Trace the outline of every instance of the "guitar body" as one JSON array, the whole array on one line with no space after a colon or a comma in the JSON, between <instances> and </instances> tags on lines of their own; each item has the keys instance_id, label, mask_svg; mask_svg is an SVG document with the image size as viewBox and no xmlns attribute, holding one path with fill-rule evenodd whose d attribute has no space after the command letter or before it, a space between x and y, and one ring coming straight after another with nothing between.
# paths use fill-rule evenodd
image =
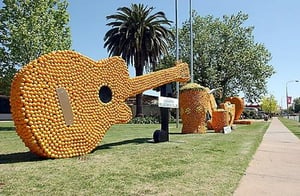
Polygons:
<instances>
[{"instance_id":1,"label":"guitar body","mask_svg":"<svg viewBox=\"0 0 300 196\"><path fill-rule=\"evenodd\" d=\"M133 78L129 78L129 74L124 60L119 57L114 57L98 61L94 61L78 53L71 51L57 51L42 56L23 67L15 76L12 83L11 94L11 107L12 115L16 128L18 134L29 149L34 153L42 157L55 158L63 158L83 155L92 151L102 139L108 129L114 124L128 122L132 116L130 108L125 104L125 100L129 97L144 91L172 81L187 81L189 76L187 65L183 63L178 66L171 68L174 73L167 75L165 70L139 77ZM155 78L159 81L151 82Z\"/></svg>"}]
</instances>

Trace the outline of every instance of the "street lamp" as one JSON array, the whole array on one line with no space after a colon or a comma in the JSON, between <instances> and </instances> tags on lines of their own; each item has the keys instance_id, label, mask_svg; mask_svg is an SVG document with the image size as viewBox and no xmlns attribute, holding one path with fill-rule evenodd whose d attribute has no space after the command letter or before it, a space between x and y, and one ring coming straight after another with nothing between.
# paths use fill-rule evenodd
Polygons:
<instances>
[{"instance_id":1,"label":"street lamp","mask_svg":"<svg viewBox=\"0 0 300 196\"><path fill-rule=\"evenodd\" d=\"M291 80L287 82L286 83L286 98L287 112L287 116L289 119L288 107L289 103L288 98L288 83L295 82L299 82L299 80Z\"/></svg>"}]
</instances>

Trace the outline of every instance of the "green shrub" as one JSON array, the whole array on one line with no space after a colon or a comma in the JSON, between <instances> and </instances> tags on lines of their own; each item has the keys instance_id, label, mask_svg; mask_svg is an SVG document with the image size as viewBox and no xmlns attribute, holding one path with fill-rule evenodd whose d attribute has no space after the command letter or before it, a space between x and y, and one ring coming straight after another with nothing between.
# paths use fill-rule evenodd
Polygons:
<instances>
[{"instance_id":1,"label":"green shrub","mask_svg":"<svg viewBox=\"0 0 300 196\"><path fill-rule=\"evenodd\" d=\"M159 117L149 116L145 116L147 117L136 117L132 119L129 123L130 124L156 124L160 122L160 121Z\"/></svg>"}]
</instances>

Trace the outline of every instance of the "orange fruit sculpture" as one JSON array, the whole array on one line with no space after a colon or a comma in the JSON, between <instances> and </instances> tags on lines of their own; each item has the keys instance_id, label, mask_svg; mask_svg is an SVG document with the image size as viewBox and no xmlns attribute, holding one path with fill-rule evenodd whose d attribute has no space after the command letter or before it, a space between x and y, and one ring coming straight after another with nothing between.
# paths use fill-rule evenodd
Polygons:
<instances>
[{"instance_id":1,"label":"orange fruit sculpture","mask_svg":"<svg viewBox=\"0 0 300 196\"><path fill-rule=\"evenodd\" d=\"M226 101L225 102L220 104L220 108L225 110L226 112L226 118L227 126L231 126L231 128L234 123L235 113L236 113L235 110L235 104L230 103L232 102Z\"/></svg>"},{"instance_id":2,"label":"orange fruit sculpture","mask_svg":"<svg viewBox=\"0 0 300 196\"><path fill-rule=\"evenodd\" d=\"M240 119L242 112L243 114L244 106L244 100L242 98L238 97L229 97L225 99L225 102L228 101L233 104L235 105L235 113L234 120L236 120Z\"/></svg>"},{"instance_id":3,"label":"orange fruit sculpture","mask_svg":"<svg viewBox=\"0 0 300 196\"><path fill-rule=\"evenodd\" d=\"M233 124L239 121L234 120L239 117L243 111L244 105L244 100L238 97L234 97L226 98L224 103L221 103L218 108L215 98L210 89L195 83L190 83L183 86L180 90L180 97L179 101L180 109L180 113L182 120L183 125L182 129L182 133L206 133L206 129L212 129L216 132L223 132L224 127L228 126L232 127ZM206 118L208 114L212 118L210 119Z\"/></svg>"},{"instance_id":4,"label":"orange fruit sculpture","mask_svg":"<svg viewBox=\"0 0 300 196\"><path fill-rule=\"evenodd\" d=\"M223 109L220 109L213 111L213 114L211 122L211 126L214 131L220 133L218 132L223 132L223 128L227 126L228 126L227 115L228 115L226 110Z\"/></svg>"},{"instance_id":5,"label":"orange fruit sculpture","mask_svg":"<svg viewBox=\"0 0 300 196\"><path fill-rule=\"evenodd\" d=\"M206 133L207 128L206 127L206 115L210 108L210 97L205 87L198 85L200 84L193 83L189 83L181 88L179 97L180 113L182 120L183 125L182 129L182 133Z\"/></svg>"},{"instance_id":6,"label":"orange fruit sculpture","mask_svg":"<svg viewBox=\"0 0 300 196\"><path fill-rule=\"evenodd\" d=\"M159 71L135 78L130 78L125 61L119 57L114 57L101 60L96 62L74 51L57 51L44 55L24 66L15 76L12 83L11 94L11 110L17 133L29 149L34 153L42 157L55 158L63 158L84 155L90 152L96 147L112 124L128 122L132 116L130 108L126 105L125 100L129 97L173 81L186 82L189 80L189 72L187 63L177 63L175 67Z\"/></svg>"}]
</instances>

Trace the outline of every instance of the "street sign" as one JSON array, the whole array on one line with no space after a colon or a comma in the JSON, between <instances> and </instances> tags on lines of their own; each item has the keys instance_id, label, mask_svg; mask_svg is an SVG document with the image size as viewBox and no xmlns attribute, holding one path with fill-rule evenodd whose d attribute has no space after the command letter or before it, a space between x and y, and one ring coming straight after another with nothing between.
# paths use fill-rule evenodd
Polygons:
<instances>
[{"instance_id":1,"label":"street sign","mask_svg":"<svg viewBox=\"0 0 300 196\"><path fill-rule=\"evenodd\" d=\"M224 129L224 134L232 133L230 132L232 131L230 126L225 126Z\"/></svg>"},{"instance_id":2,"label":"street sign","mask_svg":"<svg viewBox=\"0 0 300 196\"><path fill-rule=\"evenodd\" d=\"M158 106L164 108L178 108L178 99L176 98L165 97L159 96L158 101Z\"/></svg>"}]
</instances>

